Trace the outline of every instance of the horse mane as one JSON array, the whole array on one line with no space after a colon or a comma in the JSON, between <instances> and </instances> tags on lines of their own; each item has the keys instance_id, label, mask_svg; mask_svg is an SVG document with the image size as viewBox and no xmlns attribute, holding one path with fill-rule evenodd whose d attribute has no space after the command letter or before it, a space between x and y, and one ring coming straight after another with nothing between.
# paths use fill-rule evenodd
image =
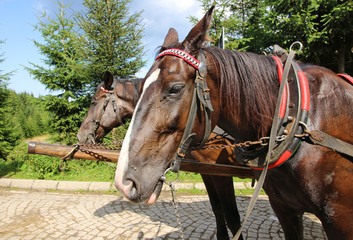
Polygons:
<instances>
[{"instance_id":1,"label":"horse mane","mask_svg":"<svg viewBox=\"0 0 353 240\"><path fill-rule=\"evenodd\" d=\"M272 122L279 85L276 64L272 58L267 56L246 52L237 52L214 47L208 47L204 49L214 57L213 64L218 65L220 80L220 96L221 106L225 106L234 119L239 119L238 125L246 125L257 131L257 138L268 134Z\"/></svg>"}]
</instances>

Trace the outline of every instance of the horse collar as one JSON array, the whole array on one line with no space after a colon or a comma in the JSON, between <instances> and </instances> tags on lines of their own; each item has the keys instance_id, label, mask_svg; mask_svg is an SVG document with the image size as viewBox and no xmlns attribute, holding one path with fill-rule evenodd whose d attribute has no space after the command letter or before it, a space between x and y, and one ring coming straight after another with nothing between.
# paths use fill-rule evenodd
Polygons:
<instances>
[{"instance_id":1,"label":"horse collar","mask_svg":"<svg viewBox=\"0 0 353 240\"><path fill-rule=\"evenodd\" d=\"M291 83L287 83L283 93L279 115L279 121L277 127L278 142L276 147L272 152L269 164L269 169L279 166L282 164L292 156L299 146L301 140L298 136L302 135L304 128L303 124L307 123L309 108L309 92L308 83L305 74L295 62L292 63L294 77L296 81L291 81ZM237 147L235 149L235 159L242 164L258 170L263 169L267 150L265 146L250 150ZM281 82L283 71L282 63L277 57L272 56L276 63L279 76L279 81Z\"/></svg>"}]
</instances>

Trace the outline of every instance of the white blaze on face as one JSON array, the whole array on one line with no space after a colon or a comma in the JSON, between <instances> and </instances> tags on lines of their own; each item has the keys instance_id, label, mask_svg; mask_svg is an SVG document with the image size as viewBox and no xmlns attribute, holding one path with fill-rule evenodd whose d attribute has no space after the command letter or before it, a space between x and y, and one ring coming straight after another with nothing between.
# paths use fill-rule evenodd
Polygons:
<instances>
[{"instance_id":1,"label":"white blaze on face","mask_svg":"<svg viewBox=\"0 0 353 240\"><path fill-rule=\"evenodd\" d=\"M124 139L119 158L116 171L115 174L115 184L116 184L123 190L124 187L128 187L123 185L122 179L124 174L128 167L129 153L129 147L131 139L131 133L134 126L135 118L135 112L132 117L132 119L127 132ZM160 73L160 69L158 68L147 78L143 88L143 90L139 100L135 108L135 109L139 109L140 102L149 86L158 79L159 73Z\"/></svg>"}]
</instances>

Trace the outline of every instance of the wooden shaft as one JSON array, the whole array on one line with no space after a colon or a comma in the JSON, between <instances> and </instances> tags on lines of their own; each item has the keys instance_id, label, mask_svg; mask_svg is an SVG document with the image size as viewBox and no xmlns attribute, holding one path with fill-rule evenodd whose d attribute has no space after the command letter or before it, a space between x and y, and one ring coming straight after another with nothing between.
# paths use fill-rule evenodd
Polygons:
<instances>
[{"instance_id":1,"label":"wooden shaft","mask_svg":"<svg viewBox=\"0 0 353 240\"><path fill-rule=\"evenodd\" d=\"M234 176L242 178L254 178L253 174L251 169L247 167L219 164L206 163L200 162L193 160L187 159L183 159L180 170L199 173L203 174L223 176L233 177ZM55 144L50 144L38 142L29 142L28 149L28 153L33 154L37 154L63 158L69 154L74 148L74 146L61 145ZM89 149L95 154L90 154L83 152L80 150L73 152L71 158L76 159L83 159L101 161L114 162L118 162L119 155L118 151L107 150L97 149Z\"/></svg>"},{"instance_id":2,"label":"wooden shaft","mask_svg":"<svg viewBox=\"0 0 353 240\"><path fill-rule=\"evenodd\" d=\"M38 142L29 142L28 149L28 153L33 154L48 155L46 156L60 157L60 158L64 157L71 152L74 148L74 146L61 145L55 144L50 144ZM115 151L98 149L91 149L92 152L96 153L95 155L91 155L86 153L79 150L74 153L70 158L77 159L83 159L100 161L117 162L119 157L119 151Z\"/></svg>"}]
</instances>

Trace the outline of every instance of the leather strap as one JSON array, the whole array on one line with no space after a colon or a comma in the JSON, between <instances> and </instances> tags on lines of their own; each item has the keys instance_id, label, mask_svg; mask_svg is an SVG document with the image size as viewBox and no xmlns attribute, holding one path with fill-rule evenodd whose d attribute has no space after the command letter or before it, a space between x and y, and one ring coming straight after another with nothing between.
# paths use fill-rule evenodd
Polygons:
<instances>
[{"instance_id":1,"label":"leather strap","mask_svg":"<svg viewBox=\"0 0 353 240\"><path fill-rule=\"evenodd\" d=\"M196 87L195 87L193 92L193 96L189 114L188 117L187 124L182 137L182 141L172 163L171 167L171 171L176 173L179 171L182 159L184 158L189 146L196 135L195 133L191 134L192 129L196 115L197 111L197 105L196 107L197 101L196 97L197 99Z\"/></svg>"},{"instance_id":2,"label":"leather strap","mask_svg":"<svg viewBox=\"0 0 353 240\"><path fill-rule=\"evenodd\" d=\"M195 80L191 106L190 109L187 121L187 124L182 137L181 143L175 156L171 166L171 171L178 172L180 168L181 162L185 155L188 150L191 143L194 139L196 135L195 133L191 133L195 120L198 107L198 100L204 113L205 121L205 127L203 139L200 144L203 145L208 139L211 132L211 112L214 111L212 106L208 88L207 87L206 79L207 70L205 62L206 62L204 54L201 48L199 57L197 61L200 62L196 71L196 76Z\"/></svg>"},{"instance_id":3,"label":"leather strap","mask_svg":"<svg viewBox=\"0 0 353 240\"><path fill-rule=\"evenodd\" d=\"M348 155L353 157L353 145L336 138L318 130L315 130L308 132L310 140L315 144L327 147L337 151L338 152Z\"/></svg>"},{"instance_id":4,"label":"leather strap","mask_svg":"<svg viewBox=\"0 0 353 240\"><path fill-rule=\"evenodd\" d=\"M289 71L292 66L293 59L296 52L291 50L290 52L285 65L281 83L280 85L279 92L276 103L276 107L274 116L271 128L269 143L267 155L265 161L265 165L258 180L258 182L255 188L247 210L241 226L236 234L233 238L233 240L238 240L241 234L245 224L252 211L254 207L263 185L266 177L272 151L274 147L277 134L277 128L279 120L279 115L281 106L282 98L284 91L288 78Z\"/></svg>"}]
</instances>

